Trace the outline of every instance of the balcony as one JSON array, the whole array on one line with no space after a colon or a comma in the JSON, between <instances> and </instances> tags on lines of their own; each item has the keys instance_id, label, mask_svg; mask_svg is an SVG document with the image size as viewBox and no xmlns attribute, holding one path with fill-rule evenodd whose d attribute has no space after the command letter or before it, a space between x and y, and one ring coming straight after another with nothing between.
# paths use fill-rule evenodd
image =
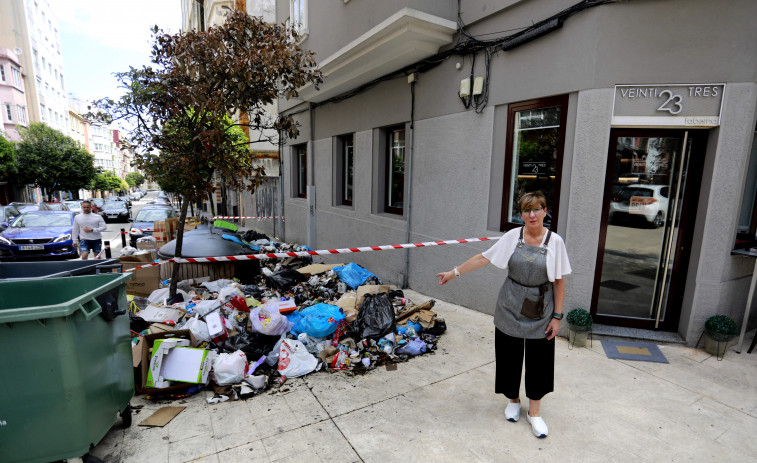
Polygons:
<instances>
[{"instance_id":1,"label":"balcony","mask_svg":"<svg viewBox=\"0 0 757 463\"><path fill-rule=\"evenodd\" d=\"M305 101L320 102L436 54L441 47L451 43L457 30L456 22L409 8L404 8L319 63L319 68L324 76L324 81L317 91L311 83L301 88L299 97Z\"/></svg>"}]
</instances>

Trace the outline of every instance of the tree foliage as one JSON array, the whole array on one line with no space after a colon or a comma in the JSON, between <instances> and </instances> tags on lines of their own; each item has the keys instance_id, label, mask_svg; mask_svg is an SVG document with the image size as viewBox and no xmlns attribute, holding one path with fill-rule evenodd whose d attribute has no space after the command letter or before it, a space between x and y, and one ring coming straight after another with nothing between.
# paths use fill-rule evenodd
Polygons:
<instances>
[{"instance_id":1,"label":"tree foliage","mask_svg":"<svg viewBox=\"0 0 757 463\"><path fill-rule=\"evenodd\" d=\"M17 145L18 171L18 179L20 183L33 184L44 189L49 193L56 191L75 191L87 187L95 176L94 157L85 150L79 147L73 139L54 129L42 123L32 123L29 127L20 129L21 140Z\"/></svg>"},{"instance_id":2,"label":"tree foliage","mask_svg":"<svg viewBox=\"0 0 757 463\"><path fill-rule=\"evenodd\" d=\"M141 173L137 172L131 172L126 175L126 180L127 184L131 187L138 187L142 185L145 181L145 177Z\"/></svg>"},{"instance_id":3,"label":"tree foliage","mask_svg":"<svg viewBox=\"0 0 757 463\"><path fill-rule=\"evenodd\" d=\"M13 175L17 172L18 167L14 144L0 135L0 180Z\"/></svg>"},{"instance_id":4,"label":"tree foliage","mask_svg":"<svg viewBox=\"0 0 757 463\"><path fill-rule=\"evenodd\" d=\"M99 170L92 181L91 189L101 191L120 191L122 188L122 184L123 180L118 177L111 171L105 171Z\"/></svg>"},{"instance_id":5,"label":"tree foliage","mask_svg":"<svg viewBox=\"0 0 757 463\"><path fill-rule=\"evenodd\" d=\"M268 24L241 11L228 13L225 23L207 30L165 34L156 27L151 59L154 65L131 69L115 75L127 92L119 100L101 99L96 106L108 116L105 120L122 119L133 127L125 140L125 145L133 149L138 167L167 190L184 196L177 237L176 255L181 256L183 225L189 203L201 200L214 189L214 174L219 173L231 188L246 188L252 192L264 180L262 167L255 167L247 140L241 140L232 128L239 125L227 116L236 114L254 134L278 133L291 137L298 135L297 124L290 116L270 116L265 108L278 99L298 96L297 89L309 83L316 85L323 80L312 53L296 46L299 37L295 29L278 24ZM264 135L259 135L253 142L277 142ZM178 265L171 283L171 294L175 293Z\"/></svg>"}]
</instances>

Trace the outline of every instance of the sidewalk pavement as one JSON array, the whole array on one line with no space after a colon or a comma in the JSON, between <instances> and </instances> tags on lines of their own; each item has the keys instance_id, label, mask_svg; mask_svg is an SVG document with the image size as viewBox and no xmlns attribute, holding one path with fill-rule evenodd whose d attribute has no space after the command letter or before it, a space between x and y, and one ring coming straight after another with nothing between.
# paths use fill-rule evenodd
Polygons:
<instances>
[{"instance_id":1,"label":"sidewalk pavement","mask_svg":"<svg viewBox=\"0 0 757 463\"><path fill-rule=\"evenodd\" d=\"M119 421L91 454L110 462L236 462L378 462L413 461L444 462L558 461L563 462L697 462L722 461L738 462L757 461L757 354L727 352L722 362L702 350L676 345L659 345L669 364L608 359L596 336L592 347L570 349L566 339L557 338L555 391L543 398L541 414L551 431L546 439L535 439L525 418L527 400L523 400L521 420L515 423L504 420L505 397L494 394L494 330L491 316L438 300L433 310L446 320L448 329L439 342L437 351L399 364L396 372L380 368L363 376L320 372L289 380L281 387L246 400L210 405L204 400L213 394L207 390L181 401L150 401L139 395L130 401L136 409L131 427L123 431ZM162 406L188 407L163 428L140 427L139 423ZM418 304L429 298L407 289L405 295Z\"/></svg>"}]
</instances>

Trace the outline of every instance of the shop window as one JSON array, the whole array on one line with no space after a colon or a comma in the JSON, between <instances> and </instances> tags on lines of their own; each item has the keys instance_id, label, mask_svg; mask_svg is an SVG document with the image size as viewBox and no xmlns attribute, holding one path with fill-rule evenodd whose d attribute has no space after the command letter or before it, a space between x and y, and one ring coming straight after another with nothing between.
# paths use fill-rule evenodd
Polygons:
<instances>
[{"instance_id":1,"label":"shop window","mask_svg":"<svg viewBox=\"0 0 757 463\"><path fill-rule=\"evenodd\" d=\"M335 174L336 180L334 183L335 187L336 205L352 206L354 194L354 134L349 134L336 137L335 150Z\"/></svg>"},{"instance_id":2,"label":"shop window","mask_svg":"<svg viewBox=\"0 0 757 463\"><path fill-rule=\"evenodd\" d=\"M385 133L386 135L385 159L384 198L384 212L395 214L402 215L404 211L405 167L406 152L405 148L405 126L400 126L387 129Z\"/></svg>"},{"instance_id":3,"label":"shop window","mask_svg":"<svg viewBox=\"0 0 757 463\"><path fill-rule=\"evenodd\" d=\"M293 197L306 198L307 196L306 192L307 182L307 144L301 144L292 146L292 161L293 170L292 174L293 186Z\"/></svg>"},{"instance_id":4,"label":"shop window","mask_svg":"<svg viewBox=\"0 0 757 463\"><path fill-rule=\"evenodd\" d=\"M753 138L751 154L739 217L737 242L750 242L757 239L757 126Z\"/></svg>"},{"instance_id":5,"label":"shop window","mask_svg":"<svg viewBox=\"0 0 757 463\"><path fill-rule=\"evenodd\" d=\"M508 117L501 226L502 232L523 224L518 207L518 200L525 193L539 190L543 192L547 200L548 212L544 222L546 227L556 230L558 210L568 99L567 95L563 95L509 104L508 109Z\"/></svg>"}]
</instances>

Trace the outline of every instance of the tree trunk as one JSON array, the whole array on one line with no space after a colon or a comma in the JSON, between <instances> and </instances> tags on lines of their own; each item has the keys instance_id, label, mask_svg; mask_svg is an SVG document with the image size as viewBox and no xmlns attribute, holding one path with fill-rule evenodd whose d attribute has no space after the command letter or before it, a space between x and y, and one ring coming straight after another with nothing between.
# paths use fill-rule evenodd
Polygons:
<instances>
[{"instance_id":1,"label":"tree trunk","mask_svg":"<svg viewBox=\"0 0 757 463\"><path fill-rule=\"evenodd\" d=\"M187 216L188 202L184 201L182 204L179 221L177 229L177 233L175 251L175 257L181 257L182 255L183 236L185 220ZM180 266L181 264L173 263L173 270L170 285L169 294L170 298L176 295Z\"/></svg>"},{"instance_id":2,"label":"tree trunk","mask_svg":"<svg viewBox=\"0 0 757 463\"><path fill-rule=\"evenodd\" d=\"M211 190L208 197L209 199L209 203L211 215L212 218L216 215L215 210L214 192Z\"/></svg>"}]
</instances>

